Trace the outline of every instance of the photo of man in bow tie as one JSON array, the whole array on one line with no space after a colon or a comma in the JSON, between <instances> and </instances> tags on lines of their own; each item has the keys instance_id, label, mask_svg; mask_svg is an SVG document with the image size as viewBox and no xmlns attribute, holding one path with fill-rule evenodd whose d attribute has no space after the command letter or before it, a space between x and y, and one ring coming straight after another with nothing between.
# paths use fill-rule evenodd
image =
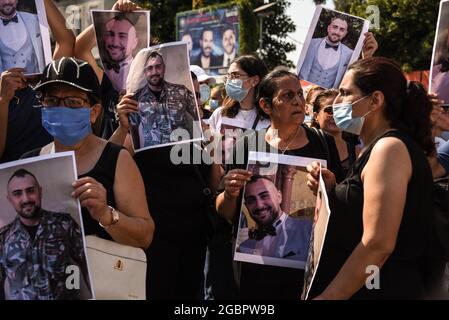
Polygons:
<instances>
[{"instance_id":1,"label":"photo of man in bow tie","mask_svg":"<svg viewBox=\"0 0 449 320\"><path fill-rule=\"evenodd\" d=\"M42 72L45 65L45 61L41 33L37 14L17 10L19 0L0 0L0 72L14 68L23 68L25 74L34 74Z\"/></svg>"},{"instance_id":2,"label":"photo of man in bow tie","mask_svg":"<svg viewBox=\"0 0 449 320\"><path fill-rule=\"evenodd\" d=\"M282 194L268 176L254 174L247 183L244 195L244 204L248 211L251 218L256 222L257 226L255 229L249 230L249 238L241 243L237 250L242 253L259 255L269 257L306 261L308 252L309 241L311 233L312 222L308 219L301 219L293 217L284 212L281 207L282 199Z\"/></svg>"},{"instance_id":3,"label":"photo of man in bow tie","mask_svg":"<svg viewBox=\"0 0 449 320\"><path fill-rule=\"evenodd\" d=\"M104 59L104 70L108 77L111 81L115 89L119 92L125 88L126 79L130 69L131 64L133 60L133 53L138 44L138 39L136 29L133 22L123 14L118 14L108 21L105 26L104 39L104 47L106 52L106 56Z\"/></svg>"},{"instance_id":4,"label":"photo of man in bow tie","mask_svg":"<svg viewBox=\"0 0 449 320\"><path fill-rule=\"evenodd\" d=\"M302 79L325 88L337 88L349 64L354 51L342 42L347 35L350 27L350 21L343 15L338 15L333 17L327 27L327 36L320 38L315 38L311 39L306 55L298 76Z\"/></svg>"}]
</instances>

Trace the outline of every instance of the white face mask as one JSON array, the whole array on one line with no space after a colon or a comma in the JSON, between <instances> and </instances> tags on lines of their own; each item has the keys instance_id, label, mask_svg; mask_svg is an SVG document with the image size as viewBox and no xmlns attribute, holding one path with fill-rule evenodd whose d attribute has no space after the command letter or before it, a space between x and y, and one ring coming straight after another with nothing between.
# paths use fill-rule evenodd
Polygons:
<instances>
[{"instance_id":1,"label":"white face mask","mask_svg":"<svg viewBox=\"0 0 449 320\"><path fill-rule=\"evenodd\" d=\"M201 104L202 104L206 103L209 99L210 97L211 91L210 87L206 84L201 84L200 87L200 98Z\"/></svg>"},{"instance_id":2,"label":"white face mask","mask_svg":"<svg viewBox=\"0 0 449 320\"><path fill-rule=\"evenodd\" d=\"M369 96L368 94L354 102L345 102L338 104L333 104L333 117L337 126L342 130L346 132L352 133L356 135L360 135L363 125L365 118L371 111L371 110L361 117L353 118L352 115L353 106L362 100Z\"/></svg>"}]
</instances>

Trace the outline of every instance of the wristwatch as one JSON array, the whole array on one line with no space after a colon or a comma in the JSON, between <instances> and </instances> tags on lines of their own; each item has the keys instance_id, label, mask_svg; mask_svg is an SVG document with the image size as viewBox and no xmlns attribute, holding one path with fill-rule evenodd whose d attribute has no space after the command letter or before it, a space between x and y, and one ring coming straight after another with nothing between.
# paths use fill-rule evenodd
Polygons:
<instances>
[{"instance_id":1,"label":"wristwatch","mask_svg":"<svg viewBox=\"0 0 449 320\"><path fill-rule=\"evenodd\" d=\"M115 224L119 221L119 214L113 207L109 206L108 206L111 211L111 213L112 223L108 225L103 225L99 220L99 224L102 228L107 229Z\"/></svg>"}]
</instances>

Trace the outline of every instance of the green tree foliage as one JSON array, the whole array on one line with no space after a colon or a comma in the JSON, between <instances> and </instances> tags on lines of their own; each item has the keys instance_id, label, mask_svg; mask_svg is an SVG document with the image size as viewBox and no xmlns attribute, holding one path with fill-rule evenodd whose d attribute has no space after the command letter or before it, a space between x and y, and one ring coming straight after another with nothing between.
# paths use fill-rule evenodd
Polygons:
<instances>
[{"instance_id":1,"label":"green tree foliage","mask_svg":"<svg viewBox=\"0 0 449 320\"><path fill-rule=\"evenodd\" d=\"M440 0L334 0L336 10L342 11L371 20L373 13L369 6L376 6L379 10L379 29L371 30L374 32L379 43L379 51L375 54L392 58L400 63L404 71L408 72L414 70L428 70L430 66Z\"/></svg>"},{"instance_id":2,"label":"green tree foliage","mask_svg":"<svg viewBox=\"0 0 449 320\"><path fill-rule=\"evenodd\" d=\"M192 0L144 0L142 1L135 1L143 8L147 10L151 10L151 30L150 30L152 37L157 37L162 43L174 41L176 39L175 35L176 29L176 12L187 11L192 9Z\"/></svg>"},{"instance_id":3,"label":"green tree foliage","mask_svg":"<svg viewBox=\"0 0 449 320\"><path fill-rule=\"evenodd\" d=\"M270 69L280 65L291 67L294 66L292 62L287 59L287 53L296 49L296 45L287 40L287 34L295 31L296 27L293 21L287 14L288 7L290 6L290 2L285 0L280 0L276 1L277 5L272 8L273 14L263 20L263 41L262 50L258 51L261 57Z\"/></svg>"},{"instance_id":4,"label":"green tree foliage","mask_svg":"<svg viewBox=\"0 0 449 320\"><path fill-rule=\"evenodd\" d=\"M257 16L253 12L254 9L264 4L264 0L237 0L233 1L239 5L241 18L239 44L241 54L258 54L270 68L281 65L293 67L293 63L287 59L286 53L295 50L295 45L286 40L287 33L295 31L295 26L292 20L286 14L289 5L289 1L285 0L276 1L277 5L270 9L275 13L268 17L264 18L263 25L263 48L259 51L259 39L260 21ZM144 0L142 1L137 1L143 8L151 10L151 32L152 36L159 38L161 42L168 42L176 40L176 14L179 12L192 10L192 1L182 0ZM196 10L199 6L210 7L219 6L223 5L224 1L208 0L196 1Z\"/></svg>"}]
</instances>

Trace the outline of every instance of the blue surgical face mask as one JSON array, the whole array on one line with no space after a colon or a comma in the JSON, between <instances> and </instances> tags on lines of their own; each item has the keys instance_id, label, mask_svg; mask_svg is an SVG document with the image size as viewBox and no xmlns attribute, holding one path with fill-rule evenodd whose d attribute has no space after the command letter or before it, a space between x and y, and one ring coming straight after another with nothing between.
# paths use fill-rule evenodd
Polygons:
<instances>
[{"instance_id":1,"label":"blue surgical face mask","mask_svg":"<svg viewBox=\"0 0 449 320\"><path fill-rule=\"evenodd\" d=\"M211 99L210 102L210 106L211 110L214 110L218 108L219 106L219 101L214 99Z\"/></svg>"},{"instance_id":2,"label":"blue surgical face mask","mask_svg":"<svg viewBox=\"0 0 449 320\"><path fill-rule=\"evenodd\" d=\"M232 99L239 102L243 101L246 97L248 95L249 89L244 89L243 86L243 80L239 79L229 79L226 83L225 89L228 96Z\"/></svg>"},{"instance_id":3,"label":"blue surgical face mask","mask_svg":"<svg viewBox=\"0 0 449 320\"><path fill-rule=\"evenodd\" d=\"M91 133L90 112L90 108L71 108L59 106L60 107L42 107L42 125L54 138L56 140L65 146L74 146Z\"/></svg>"},{"instance_id":4,"label":"blue surgical face mask","mask_svg":"<svg viewBox=\"0 0 449 320\"><path fill-rule=\"evenodd\" d=\"M201 104L202 104L206 103L209 99L210 97L211 91L210 87L206 84L201 84L200 87L200 98Z\"/></svg>"},{"instance_id":5,"label":"blue surgical face mask","mask_svg":"<svg viewBox=\"0 0 449 320\"><path fill-rule=\"evenodd\" d=\"M353 106L357 103L369 96L369 95L363 97L352 103L348 102L333 105L333 117L337 126L342 130L346 132L352 133L356 135L360 135L363 125L365 118L371 111L371 110L361 117L353 118L352 115Z\"/></svg>"}]
</instances>

